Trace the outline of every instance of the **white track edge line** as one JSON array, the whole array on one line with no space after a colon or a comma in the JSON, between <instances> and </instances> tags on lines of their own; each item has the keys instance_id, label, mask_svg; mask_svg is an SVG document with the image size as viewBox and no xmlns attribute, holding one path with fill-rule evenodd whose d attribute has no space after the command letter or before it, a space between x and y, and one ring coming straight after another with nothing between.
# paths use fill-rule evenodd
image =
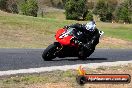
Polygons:
<instances>
[{"instance_id":1,"label":"white track edge line","mask_svg":"<svg viewBox=\"0 0 132 88\"><path fill-rule=\"evenodd\" d=\"M13 75L20 74L33 73L37 73L49 71L61 70L64 71L71 69L76 69L81 65L86 68L97 68L101 66L115 66L122 65L126 65L130 63L132 63L132 59L131 61L123 61L109 62L95 63L83 64L71 65L57 66L46 67L34 68L25 69L13 70L4 71L0 71L0 76L4 76Z\"/></svg>"}]
</instances>

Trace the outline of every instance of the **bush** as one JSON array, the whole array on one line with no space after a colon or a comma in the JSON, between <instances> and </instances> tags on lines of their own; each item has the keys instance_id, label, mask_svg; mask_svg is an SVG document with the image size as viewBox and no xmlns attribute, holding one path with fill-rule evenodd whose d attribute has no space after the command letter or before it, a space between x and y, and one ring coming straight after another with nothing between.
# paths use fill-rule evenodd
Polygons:
<instances>
[{"instance_id":1,"label":"bush","mask_svg":"<svg viewBox=\"0 0 132 88\"><path fill-rule=\"evenodd\" d=\"M132 13L130 7L129 9L130 5L129 7L130 3L127 2L131 0L128 0L120 4L120 7L119 5L115 12L115 16L117 21L120 22L124 22L131 23L132 21L132 17L131 19L132 14L131 16Z\"/></svg>"},{"instance_id":2,"label":"bush","mask_svg":"<svg viewBox=\"0 0 132 88\"><path fill-rule=\"evenodd\" d=\"M96 5L93 11L93 13L100 16L100 20L102 21L106 21L106 19L107 9L106 11L107 6L105 2L105 0L99 0Z\"/></svg>"},{"instance_id":3,"label":"bush","mask_svg":"<svg viewBox=\"0 0 132 88\"><path fill-rule=\"evenodd\" d=\"M8 9L7 4L7 0L0 0L0 9L4 11L9 12Z\"/></svg>"},{"instance_id":4,"label":"bush","mask_svg":"<svg viewBox=\"0 0 132 88\"><path fill-rule=\"evenodd\" d=\"M91 0L91 1L88 0L88 4L87 2L88 8L89 10L93 10L94 8L95 2Z\"/></svg>"},{"instance_id":5,"label":"bush","mask_svg":"<svg viewBox=\"0 0 132 88\"><path fill-rule=\"evenodd\" d=\"M85 20L92 20L93 19L93 15L92 12L88 12L85 18Z\"/></svg>"},{"instance_id":6,"label":"bush","mask_svg":"<svg viewBox=\"0 0 132 88\"><path fill-rule=\"evenodd\" d=\"M99 0L96 5L93 11L93 13L100 16L100 20L106 22L106 21L111 22L113 18L113 12L114 12L116 7L118 3L117 0Z\"/></svg>"},{"instance_id":7,"label":"bush","mask_svg":"<svg viewBox=\"0 0 132 88\"><path fill-rule=\"evenodd\" d=\"M38 8L38 4L36 0L25 0L24 3L21 4L20 7L22 14L25 15L37 17Z\"/></svg>"},{"instance_id":8,"label":"bush","mask_svg":"<svg viewBox=\"0 0 132 88\"><path fill-rule=\"evenodd\" d=\"M13 0L0 0L0 9L7 12L14 13L19 13L17 3Z\"/></svg>"},{"instance_id":9,"label":"bush","mask_svg":"<svg viewBox=\"0 0 132 88\"><path fill-rule=\"evenodd\" d=\"M11 11L9 12L16 13L18 14L19 12L17 3L15 1L11 3L9 0L8 5L8 9Z\"/></svg>"},{"instance_id":10,"label":"bush","mask_svg":"<svg viewBox=\"0 0 132 88\"><path fill-rule=\"evenodd\" d=\"M106 16L104 17L106 17L106 21L111 22L113 18L113 14L111 12L107 12Z\"/></svg>"},{"instance_id":11,"label":"bush","mask_svg":"<svg viewBox=\"0 0 132 88\"><path fill-rule=\"evenodd\" d=\"M99 0L96 5L93 11L94 14L99 15L105 14L107 10L106 9L107 7L105 3L105 0Z\"/></svg>"},{"instance_id":12,"label":"bush","mask_svg":"<svg viewBox=\"0 0 132 88\"><path fill-rule=\"evenodd\" d=\"M67 0L67 2L65 4L65 9L66 19L75 20L77 20L84 19L86 15L84 14L86 14L88 10L86 2L88 1L86 0Z\"/></svg>"}]
</instances>

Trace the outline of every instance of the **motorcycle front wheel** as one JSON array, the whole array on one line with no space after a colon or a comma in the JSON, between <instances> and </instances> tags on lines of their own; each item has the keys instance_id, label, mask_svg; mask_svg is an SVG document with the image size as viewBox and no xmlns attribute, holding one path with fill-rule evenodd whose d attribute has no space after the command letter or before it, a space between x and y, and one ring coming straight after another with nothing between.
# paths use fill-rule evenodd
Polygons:
<instances>
[{"instance_id":1,"label":"motorcycle front wheel","mask_svg":"<svg viewBox=\"0 0 132 88\"><path fill-rule=\"evenodd\" d=\"M56 55L55 54L58 46L56 44L52 44L48 46L44 51L42 55L43 60L46 61L50 61L55 58L56 58Z\"/></svg>"}]
</instances>

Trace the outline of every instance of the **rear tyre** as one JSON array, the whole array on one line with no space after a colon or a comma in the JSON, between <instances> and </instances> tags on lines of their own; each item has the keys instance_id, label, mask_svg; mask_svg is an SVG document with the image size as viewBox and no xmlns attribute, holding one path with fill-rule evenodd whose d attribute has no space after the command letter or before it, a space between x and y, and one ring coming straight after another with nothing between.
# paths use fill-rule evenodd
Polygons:
<instances>
[{"instance_id":1,"label":"rear tyre","mask_svg":"<svg viewBox=\"0 0 132 88\"><path fill-rule=\"evenodd\" d=\"M93 47L93 49L86 51L88 50L83 50L79 52L79 54L78 58L82 60L86 60L87 58L88 57L93 53L95 49Z\"/></svg>"},{"instance_id":2,"label":"rear tyre","mask_svg":"<svg viewBox=\"0 0 132 88\"><path fill-rule=\"evenodd\" d=\"M84 51L80 51L79 54L78 58L82 60L84 60L88 57L84 54Z\"/></svg>"},{"instance_id":3,"label":"rear tyre","mask_svg":"<svg viewBox=\"0 0 132 88\"><path fill-rule=\"evenodd\" d=\"M42 55L43 60L46 61L50 61L56 57L55 52L56 54L57 46L58 48L57 44L52 44L48 46L44 51Z\"/></svg>"},{"instance_id":4,"label":"rear tyre","mask_svg":"<svg viewBox=\"0 0 132 88\"><path fill-rule=\"evenodd\" d=\"M88 57L93 53L95 49L92 49L88 52L87 57Z\"/></svg>"}]
</instances>

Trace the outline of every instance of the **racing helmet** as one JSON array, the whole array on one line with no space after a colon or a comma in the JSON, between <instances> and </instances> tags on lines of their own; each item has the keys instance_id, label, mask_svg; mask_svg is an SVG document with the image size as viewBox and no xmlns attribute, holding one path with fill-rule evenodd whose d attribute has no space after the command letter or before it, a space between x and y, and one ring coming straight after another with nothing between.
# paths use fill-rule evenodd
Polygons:
<instances>
[{"instance_id":1,"label":"racing helmet","mask_svg":"<svg viewBox=\"0 0 132 88\"><path fill-rule=\"evenodd\" d=\"M95 31L96 25L94 21L91 21L85 25L86 30L90 31L91 32Z\"/></svg>"}]
</instances>

